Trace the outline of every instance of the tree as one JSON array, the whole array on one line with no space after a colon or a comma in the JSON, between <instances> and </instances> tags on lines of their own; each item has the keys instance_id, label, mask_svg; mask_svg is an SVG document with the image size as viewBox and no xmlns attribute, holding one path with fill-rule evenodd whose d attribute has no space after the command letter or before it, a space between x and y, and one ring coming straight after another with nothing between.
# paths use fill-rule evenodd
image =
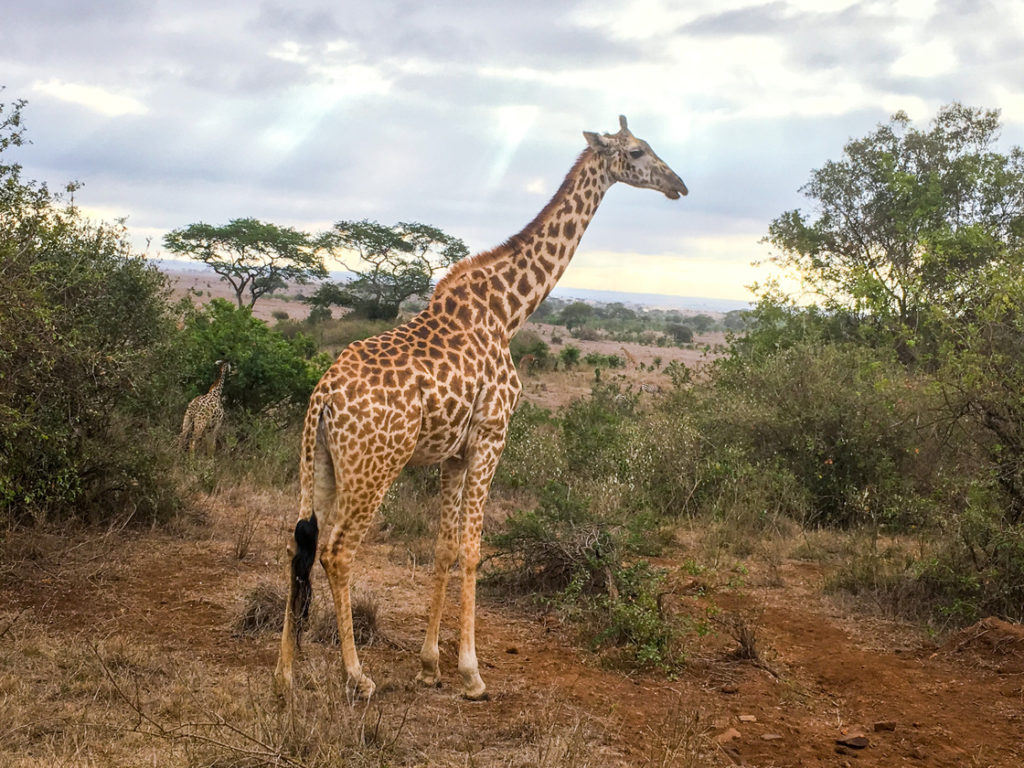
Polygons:
<instances>
[{"instance_id":1,"label":"tree","mask_svg":"<svg viewBox=\"0 0 1024 768\"><path fill-rule=\"evenodd\" d=\"M934 346L929 313L937 306L963 305L972 293L972 280L981 268L1020 252L1024 234L1024 155L1018 147L1005 156L992 150L999 131L998 112L971 108L955 103L940 109L927 132L914 128L906 114L899 112L869 135L846 144L842 161L828 161L800 191L815 203L819 215L811 222L798 209L786 212L772 222L767 239L777 250L774 262L798 270L829 310L854 311L865 323L893 339L902 360L911 363L921 355L921 345Z\"/></svg>"},{"instance_id":2,"label":"tree","mask_svg":"<svg viewBox=\"0 0 1024 768\"><path fill-rule=\"evenodd\" d=\"M339 221L333 229L320 237L318 243L328 251L347 269L355 274L355 278L344 284L325 285L309 300L315 307L336 304L352 308L356 313L367 318L392 320L397 317L401 303L412 296L429 294L434 274L449 267L469 254L464 241L426 224L401 222L389 227L370 220L357 221Z\"/></svg>"},{"instance_id":3,"label":"tree","mask_svg":"<svg viewBox=\"0 0 1024 768\"><path fill-rule=\"evenodd\" d=\"M285 287L290 280L304 285L312 279L326 278L328 274L321 255L307 234L289 227L282 227L250 218L241 218L219 227L199 222L171 232L164 239L165 247L171 251L205 263L233 287L238 307L252 307L261 296Z\"/></svg>"},{"instance_id":4,"label":"tree","mask_svg":"<svg viewBox=\"0 0 1024 768\"><path fill-rule=\"evenodd\" d=\"M706 314L698 314L687 318L687 324L691 326L697 333L704 333L710 330L715 324L715 319Z\"/></svg>"},{"instance_id":5,"label":"tree","mask_svg":"<svg viewBox=\"0 0 1024 768\"><path fill-rule=\"evenodd\" d=\"M749 314L749 310L731 310L725 314L722 322L725 328L730 331L737 331L743 329L745 322L745 317Z\"/></svg>"},{"instance_id":6,"label":"tree","mask_svg":"<svg viewBox=\"0 0 1024 768\"><path fill-rule=\"evenodd\" d=\"M671 322L665 324L665 332L678 344L686 344L693 342L693 331L689 326L679 323Z\"/></svg>"},{"instance_id":7,"label":"tree","mask_svg":"<svg viewBox=\"0 0 1024 768\"><path fill-rule=\"evenodd\" d=\"M589 319L594 316L595 312L594 308L590 305L584 302L576 301L563 308L560 314L560 322L570 331L581 326Z\"/></svg>"}]
</instances>

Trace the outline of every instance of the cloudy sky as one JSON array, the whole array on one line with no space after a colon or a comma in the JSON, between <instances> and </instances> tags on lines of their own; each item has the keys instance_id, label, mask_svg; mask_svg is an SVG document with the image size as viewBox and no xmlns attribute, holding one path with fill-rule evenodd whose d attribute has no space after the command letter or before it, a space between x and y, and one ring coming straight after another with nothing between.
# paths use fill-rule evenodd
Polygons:
<instances>
[{"instance_id":1,"label":"cloudy sky","mask_svg":"<svg viewBox=\"0 0 1024 768\"><path fill-rule=\"evenodd\" d=\"M766 254L757 242L783 210L807 205L797 191L811 172L901 108L924 127L940 105L953 101L1002 110L1004 148L1024 141L1024 4L1018 0L895 0L891 2L699 0L514 0L401 0L260 2L256 0L5 0L0 37L0 101L28 100L24 116L31 145L16 151L26 176L57 186L74 179L85 183L75 199L90 214L107 220L126 216L134 239L158 257L164 232L199 221L217 224L248 216L318 232L339 219L422 221L464 238L472 251L493 247L524 226L549 199L584 144L581 131L615 132L619 113L689 185L690 197L673 202L652 191L616 186L606 198L561 285L746 300L748 284L768 274L750 263Z\"/></svg>"}]
</instances>

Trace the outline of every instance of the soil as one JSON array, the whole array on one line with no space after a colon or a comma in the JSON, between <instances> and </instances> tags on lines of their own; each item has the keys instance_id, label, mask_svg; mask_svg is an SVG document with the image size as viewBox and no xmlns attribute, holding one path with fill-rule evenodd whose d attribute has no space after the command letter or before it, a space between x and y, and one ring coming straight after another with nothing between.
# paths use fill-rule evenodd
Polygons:
<instances>
[{"instance_id":1,"label":"soil","mask_svg":"<svg viewBox=\"0 0 1024 768\"><path fill-rule=\"evenodd\" d=\"M377 699L459 715L478 739L475 765L502 765L503 744L531 708L549 708L588 723L595 765L651 765L651 746L689 716L696 717L709 752L707 764L765 766L1020 766L1024 757L1024 630L992 618L934 645L911 627L841 609L822 595L822 565L787 559L767 578L750 562L741 587L703 583L693 590L693 579L679 573L677 595L712 594L722 617L743 617L756 635L759 661L741 660L727 631L716 632L698 649L679 679L608 668L575 641L573 630L556 616L482 593L479 604L478 651L492 700L472 705L458 698L455 665L457 633L451 608L443 625L442 666L450 683L439 690L414 687L431 567L411 561L406 547L376 532L363 546L358 567L358 591L374 596L381 609L378 640L362 650L362 662L379 684ZM21 541L22 565L3 574L0 602L24 632L37 631L72 642L84 632L154 649L163 659L189 658L219 675L236 669L268 685L276 654L276 632L246 638L231 629L242 597L254 584L283 576L281 551L289 528L285 509L261 518L251 552L239 560L232 544L247 511L210 499L207 521L187 535L153 531L79 544ZM317 601L329 601L319 570ZM684 551L660 564L672 567L683 560Z\"/></svg>"}]
</instances>

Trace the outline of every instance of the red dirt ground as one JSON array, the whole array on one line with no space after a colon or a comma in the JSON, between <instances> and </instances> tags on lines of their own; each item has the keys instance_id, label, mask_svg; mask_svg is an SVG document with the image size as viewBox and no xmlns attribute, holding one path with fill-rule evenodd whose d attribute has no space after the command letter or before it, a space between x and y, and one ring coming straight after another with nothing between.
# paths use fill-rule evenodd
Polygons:
<instances>
[{"instance_id":1,"label":"red dirt ground","mask_svg":"<svg viewBox=\"0 0 1024 768\"><path fill-rule=\"evenodd\" d=\"M710 590L722 612L755 616L763 665L730 658L727 644L708 645L678 680L605 669L572 642L571 631L556 618L482 596L479 609L478 649L492 700L470 706L458 699L455 679L456 631L451 614L443 626L442 665L450 683L440 690L418 690L407 685L417 669L430 567L406 562L402 547L377 538L364 543L358 573L359 588L373 593L383 607L379 630L387 640L362 650L363 665L378 680L380 698L409 696L467 719L486 752L488 734L508 733L524 710L557 702L585 714L599 735L600 765L649 765L647 743L682 713L699 711L717 752L716 764L760 766L1019 766L1024 764L1024 630L992 619L953 636L941 647L928 644L904 625L842 613L821 594L821 567L802 561L785 561L772 585ZM242 510L225 508L213 511L202 537L157 533L133 534L113 552L106 546L66 547L57 558L45 556L2 578L0 604L24 613L20 622L42 626L51 634L72 636L88 627L98 636L116 635L143 641L166 653L204 660L214 667L246 667L255 678L271 676L277 636L237 637L230 626L240 595L256 581L281 576L280 554L273 551L286 535L286 519L263 520L253 553L241 561L233 556L231 537ZM322 572L317 572L318 600L324 600ZM862 735L861 748L840 744ZM503 764L497 756L493 763L478 754L476 764ZM758 584L757 573L750 573L747 584Z\"/></svg>"}]
</instances>

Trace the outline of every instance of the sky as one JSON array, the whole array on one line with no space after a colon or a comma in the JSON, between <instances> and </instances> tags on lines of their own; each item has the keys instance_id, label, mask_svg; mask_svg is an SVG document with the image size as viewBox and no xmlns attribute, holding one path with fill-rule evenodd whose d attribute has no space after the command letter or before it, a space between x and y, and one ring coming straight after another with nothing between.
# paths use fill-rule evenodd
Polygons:
<instances>
[{"instance_id":1,"label":"sky","mask_svg":"<svg viewBox=\"0 0 1024 768\"><path fill-rule=\"evenodd\" d=\"M923 129L941 106L953 102L1002 110L1002 148L1024 144L1024 6L1019 0L895 0L891 2L832 0L622 0L365 1L5 0L0 37L0 102L28 101L23 116L30 144L4 154L22 164L24 176L58 188L72 179L83 183L74 200L90 217L110 221L125 217L134 243L152 257L164 257L163 234L199 221L217 225L245 216L319 233L339 220L420 221L464 239L472 252L492 248L523 228L549 200L585 143L582 131L616 132L619 114L686 181L691 195L674 202L653 191L615 185L606 196L560 286L746 300L750 285L772 276L763 239L772 220L791 208L814 209L798 191L813 171L901 109Z\"/></svg>"}]
</instances>

